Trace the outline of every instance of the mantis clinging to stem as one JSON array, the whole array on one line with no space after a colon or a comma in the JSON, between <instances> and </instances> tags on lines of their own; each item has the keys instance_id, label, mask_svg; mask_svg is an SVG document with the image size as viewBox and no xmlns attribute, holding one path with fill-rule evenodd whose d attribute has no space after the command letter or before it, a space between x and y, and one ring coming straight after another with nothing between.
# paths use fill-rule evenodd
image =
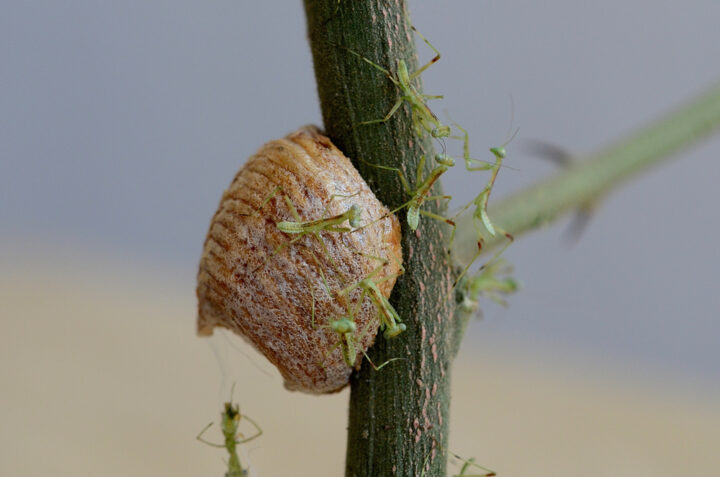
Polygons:
<instances>
[{"instance_id":1,"label":"mantis clinging to stem","mask_svg":"<svg viewBox=\"0 0 720 477\"><path fill-rule=\"evenodd\" d=\"M507 303L502 296L516 292L519 286L516 280L507 275L512 272L512 267L503 260L499 259L488 264L472 276L468 276L458 284L458 288L462 295L462 301L458 304L461 310L468 313L474 313L478 308L478 297L483 294L499 305L506 306Z\"/></svg>"},{"instance_id":2,"label":"mantis clinging to stem","mask_svg":"<svg viewBox=\"0 0 720 477\"><path fill-rule=\"evenodd\" d=\"M478 222L482 224L489 234L493 236L499 233L505 236L508 240L506 244L495 253L487 263L491 263L500 256L505 249L514 241L514 236L491 222L487 209L490 195L503 161L507 154L505 147L517 136L518 130L501 146L489 148L495 159L493 163L487 163L469 157L468 132L458 125L454 125L464 133L464 160L469 171L488 170L492 173L486 185L474 199L459 210L455 217L459 216L472 205L476 206L473 212L473 223L475 224L478 236L478 251L455 281L456 285L480 254L485 239Z\"/></svg>"},{"instance_id":3,"label":"mantis clinging to stem","mask_svg":"<svg viewBox=\"0 0 720 477\"><path fill-rule=\"evenodd\" d=\"M429 200L444 199L448 200L453 197L447 195L437 196L429 196L430 192L437 181L447 170L455 164L454 159L446 154L436 154L435 159L438 164L428 175L425 179L421 179L425 164L425 156L421 156L417 169L416 182L416 188L412 190L405 176L401 170L397 168L379 165L365 162L370 165L382 169L391 170L397 172L406 193L411 196L410 200L390 212L391 214L407 207L407 222L411 230L415 231L419 224L419 216L421 214L446 223L454 227L455 225L454 221L440 215L427 211L421 209L422 205Z\"/></svg>"},{"instance_id":4,"label":"mantis clinging to stem","mask_svg":"<svg viewBox=\"0 0 720 477\"><path fill-rule=\"evenodd\" d=\"M428 68L439 60L441 56L439 51L408 21L411 29L435 52L435 57L410 74L405 60L398 60L397 71L395 76L387 69L354 51L348 48L347 51L379 70L399 89L401 94L388 112L383 118L361 122L359 125L367 125L387 122L398 110L402 106L403 102L407 102L411 110L412 118L416 133L420 138L424 130L434 138L441 138L450 136L451 132L450 127L443 124L426 104L426 100L437 99L442 99L443 95L429 95L421 93L412 84L414 80Z\"/></svg>"}]
</instances>

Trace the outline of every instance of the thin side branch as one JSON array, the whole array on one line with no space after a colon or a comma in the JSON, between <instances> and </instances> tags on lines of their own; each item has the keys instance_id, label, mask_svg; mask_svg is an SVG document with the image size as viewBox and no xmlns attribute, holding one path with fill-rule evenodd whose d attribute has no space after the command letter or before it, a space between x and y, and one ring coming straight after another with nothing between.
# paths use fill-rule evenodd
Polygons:
<instances>
[{"instance_id":1,"label":"thin side branch","mask_svg":"<svg viewBox=\"0 0 720 477\"><path fill-rule=\"evenodd\" d=\"M501 201L490 208L490 215L494 221L516 237L522 234L547 225L562 215L599 200L629 179L716 132L720 127L720 83L675 111L630 135L626 138L588 157L572 163L567 169L551 178ZM476 235L469 213L458 222L457 235L454 246L456 257L464 263L477 252ZM490 237L485 246L487 250L499 245L505 237Z\"/></svg>"}]
</instances>

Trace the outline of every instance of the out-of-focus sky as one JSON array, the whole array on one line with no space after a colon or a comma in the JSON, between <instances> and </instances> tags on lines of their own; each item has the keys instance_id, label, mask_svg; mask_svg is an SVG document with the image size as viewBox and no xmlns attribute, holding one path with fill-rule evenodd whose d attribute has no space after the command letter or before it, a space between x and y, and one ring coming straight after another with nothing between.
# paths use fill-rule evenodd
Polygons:
<instances>
[{"instance_id":1,"label":"out-of-focus sky","mask_svg":"<svg viewBox=\"0 0 720 477\"><path fill-rule=\"evenodd\" d=\"M164 0L111 2L38 0L5 2L0 20L0 269L39 250L72 250L172 271L171 282L192 297L196 267L209 220L234 173L259 146L304 124L321 122L301 2L265 2ZM505 141L511 128L520 127L493 193L494 199L553 173L553 166L527 152L525 139L549 140L579 154L606 145L720 80L720 3L712 0L696 1L515 2L469 1L411 3L414 24L444 54L440 62L422 74L427 92L446 96L433 104L438 113L446 110L470 131L474 157ZM659 382L690 397L716 396L720 389L720 316L717 185L720 174L720 136L703 143L620 190L601 205L579 243L568 247L563 224L521 239L505 252L523 286L506 310L489 304L483 321L473 325L463 351L521 349L536 364L564 361L601 363L589 369L602 374L604 362L625 380ZM445 188L462 205L481 185L457 168L446 175ZM432 56L428 48L420 47L421 59ZM491 386L478 376L478 391Z\"/></svg>"},{"instance_id":2,"label":"out-of-focus sky","mask_svg":"<svg viewBox=\"0 0 720 477\"><path fill-rule=\"evenodd\" d=\"M70 2L9 2L0 19L0 177L0 253L11 253L12 244L29 238L103 250L113 254L181 265L191 283L208 221L233 173L262 144L307 123L321 123L301 2L174 1ZM494 198L552 172L552 166L523 149L523 139L544 139L581 154L616 139L720 79L719 3L710 0L680 3L669 1L552 2L504 2L492 1L416 2L411 6L415 24L444 55L424 76L427 92L446 95L434 108L448 111L471 132L476 157L505 140L510 127L521 128L506 164L514 168L501 171ZM646 369L675 372L717 387L720 383L720 299L715 291L718 280L716 181L720 174L718 138L692 149L604 202L578 245L566 247L562 225L518 242L507 253L525 287L507 311L490 308L484 325L475 329L473 340L495 340L509 334L534 346L567 348L619 360L642 375ZM447 176L446 187L459 204L472 198L478 178L458 171Z\"/></svg>"}]
</instances>

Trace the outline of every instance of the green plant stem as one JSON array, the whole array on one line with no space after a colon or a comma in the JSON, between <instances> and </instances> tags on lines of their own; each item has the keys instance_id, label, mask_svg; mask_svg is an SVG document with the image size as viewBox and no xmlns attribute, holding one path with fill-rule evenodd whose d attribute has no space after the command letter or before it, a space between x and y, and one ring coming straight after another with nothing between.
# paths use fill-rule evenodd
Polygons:
<instances>
[{"instance_id":1,"label":"green plant stem","mask_svg":"<svg viewBox=\"0 0 720 477\"><path fill-rule=\"evenodd\" d=\"M404 210L398 213L401 222L404 273L395 286L391 300L408 329L396 338L384 339L380 334L368 354L378 365L392 358L403 358L376 372L365 360L361 370L352 376L346 466L346 476L434 476L445 476L450 394L450 367L449 338L452 325L452 302L447 298L452 284L451 271L444 248L448 226L423 217L416 233L408 229ZM352 50L395 73L399 59L405 60L411 72L417 67L413 34L406 22L403 1L374 0L359 2L343 0L305 0L308 29L325 129L329 137L353 161L377 196L390 208L400 207L408 198L396 172L368 165L374 164L401 169L413 187L420 156L434 157L432 146L428 138L418 138L408 109L405 104L385 124L359 125L364 121L383 118L399 97L399 91L386 75L347 50ZM442 204L425 205L426 210L443 214ZM433 193L440 193L439 183Z\"/></svg>"},{"instance_id":2,"label":"green plant stem","mask_svg":"<svg viewBox=\"0 0 720 477\"><path fill-rule=\"evenodd\" d=\"M594 203L637 174L717 131L720 126L720 83L690 101L685 105L612 145L584 159L574 162L571 166L547 180L509 197L490 207L489 212L491 219L516 237L529 231L549 224L563 214ZM477 238L470 213L458 220L456 240L454 244L455 256L459 263L466 263L477 251ZM500 235L493 237L486 233L488 239L484 247L487 251L506 240Z\"/></svg>"},{"instance_id":3,"label":"green plant stem","mask_svg":"<svg viewBox=\"0 0 720 477\"><path fill-rule=\"evenodd\" d=\"M391 301L408 325L408 331L390 341L379 337L369 356L378 364L395 357L403 357L377 373L366 361L361 371L352 377L346 470L348 476L392 475L397 476L445 476L449 412L450 363L462 337L462 317L451 319L451 300L447 300L453 273L445 257L446 229L435 221L423 219L417 232L410 231L401 212L405 274L397 283ZM407 198L397 174L371 166L367 163L399 168L412 182L420 156L433 157L432 144L414 133L411 116L404 104L387 123L359 126L361 122L384 117L398 97L398 89L385 75L351 53L349 49L394 72L399 59L406 61L411 71L417 67L413 37L404 20L404 2L329 0L305 0L309 35L326 133L353 161L380 199L391 208L400 206ZM629 178L720 127L720 85L681 109L621 142L575 164L554 177L491 206L490 218L515 236L547 224L564 213L592 204ZM470 215L460 219L453 253L463 263L477 252L477 239ZM485 251L501 243L503 237L488 237ZM442 204L426 204L427 210L443 214Z\"/></svg>"}]
</instances>

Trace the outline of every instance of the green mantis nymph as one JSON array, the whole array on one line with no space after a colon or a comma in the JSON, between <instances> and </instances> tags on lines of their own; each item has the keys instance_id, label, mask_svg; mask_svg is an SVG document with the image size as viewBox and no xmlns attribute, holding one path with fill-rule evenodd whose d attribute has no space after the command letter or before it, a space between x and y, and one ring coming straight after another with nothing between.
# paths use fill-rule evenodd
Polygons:
<instances>
[{"instance_id":1,"label":"green mantis nymph","mask_svg":"<svg viewBox=\"0 0 720 477\"><path fill-rule=\"evenodd\" d=\"M278 246L265 260L262 264L257 267L256 271L264 266L271 257L291 245L297 242L307 235L312 235L317 238L332 263L332 258L328 253L324 242L321 237L321 232L345 233L351 231L361 226L362 210L356 203L352 205L343 213L328 217L324 217L335 198L351 198L358 194L346 195L337 194L331 195L320 219L308 221L303 221L291 200L284 192L281 186L277 186L263 201L259 209L253 214L258 214L267 203L280 192L284 201L295 221L281 221L276 224L277 229L284 233L296 236L289 241ZM348 226L343 225L346 221Z\"/></svg>"},{"instance_id":2,"label":"green mantis nymph","mask_svg":"<svg viewBox=\"0 0 720 477\"><path fill-rule=\"evenodd\" d=\"M256 422L247 416L242 415L237 404L233 406L232 402L225 402L221 423L221 430L225 439L224 444L216 444L203 439L202 435L212 426L212 422L207 425L196 437L196 439L212 447L223 448L227 449L229 456L228 463L228 471L225 477L247 477L248 471L242 467L237 451L236 446L250 441L260 436L263 431ZM257 433L245 439L239 431L239 425L242 416L256 428Z\"/></svg>"},{"instance_id":3,"label":"green mantis nymph","mask_svg":"<svg viewBox=\"0 0 720 477\"><path fill-rule=\"evenodd\" d=\"M469 135L466 130L456 123L454 123L455 127L463 132L463 137L453 136L454 138L463 140L463 157L468 171L483 171L490 170L491 176L486 186L476 197L473 201L461 209L460 213L473 204L477 207L474 213L474 218L480 219L487 230L492 236L496 235L496 228L491 221L487 212L487 208L490 195L503 161L507 155L505 147L514 139L519 130L514 133L506 143L498 147L493 147L489 149L495 158L495 162L489 162L471 158L469 151Z\"/></svg>"},{"instance_id":4,"label":"green mantis nymph","mask_svg":"<svg viewBox=\"0 0 720 477\"><path fill-rule=\"evenodd\" d=\"M345 363L350 367L354 367L356 363L356 359L357 351L355 345L355 341L360 339L362 335L356 337L357 327L352 316L344 316L336 320L331 320L328 326L342 337L338 344L341 348ZM363 356L366 358L375 371L378 371L388 364L394 361L402 360L404 358L392 358L377 366L370 358L365 351L362 351ZM367 330L363 334L368 332L371 330Z\"/></svg>"},{"instance_id":5,"label":"green mantis nymph","mask_svg":"<svg viewBox=\"0 0 720 477\"><path fill-rule=\"evenodd\" d=\"M357 350L355 345L356 341L361 339L364 334L371 331L367 328L360 337L357 334L357 326L354 320L352 312L348 312L348 316L343 316L337 319L330 320L328 327L334 331L340 336L340 340L336 346L340 346L345 363L350 367L354 367L356 363ZM391 358L377 367L364 350L363 354L375 371L378 371L391 362L403 359L401 358ZM332 348L328 353L330 353L336 348Z\"/></svg>"},{"instance_id":6,"label":"green mantis nymph","mask_svg":"<svg viewBox=\"0 0 720 477\"><path fill-rule=\"evenodd\" d=\"M468 131L457 123L453 121L452 123L456 128L462 132L462 136L452 136L449 138L453 139L462 140L463 144L463 157L467 171L478 171L489 170L495 163L483 160L471 158L469 144L469 135Z\"/></svg>"},{"instance_id":7,"label":"green mantis nymph","mask_svg":"<svg viewBox=\"0 0 720 477\"><path fill-rule=\"evenodd\" d=\"M465 459L454 453L447 451L451 456L464 463L460 470L460 474L453 474L453 477L496 477L496 472L480 465L475 462L475 458ZM432 453L429 453L426 457L423 463L423 472L421 473L421 477L426 477L427 464ZM465 473L471 468L475 468L480 469L484 473L468 474ZM439 449L443 449L442 445L438 443Z\"/></svg>"},{"instance_id":8,"label":"green mantis nymph","mask_svg":"<svg viewBox=\"0 0 720 477\"><path fill-rule=\"evenodd\" d=\"M337 344L328 351L328 355L334 351L339 345L344 360L348 367L353 367L355 364L357 353L355 345L355 334L357 331L357 326L355 322L354 313L349 304L347 305L347 314L338 318L329 319L327 325L319 326L322 328L329 328L339 335L339 340ZM308 283L308 288L312 297L311 320L311 324L314 329L318 327L315 323L315 297L312 284ZM320 267L320 272L324 286L326 292L330 295L332 294L326 278ZM317 257L314 256L316 263L319 263Z\"/></svg>"},{"instance_id":9,"label":"green mantis nymph","mask_svg":"<svg viewBox=\"0 0 720 477\"><path fill-rule=\"evenodd\" d=\"M340 336L340 345L345 363L350 367L354 367L357 353L354 340L354 335L357 330L357 327L352 316L344 316L336 320L331 320L328 326Z\"/></svg>"},{"instance_id":10,"label":"green mantis nymph","mask_svg":"<svg viewBox=\"0 0 720 477\"><path fill-rule=\"evenodd\" d=\"M337 318L329 319L327 325L318 326L321 328L328 328L338 334L339 340L337 344L329 350L326 356L333 352L339 346L341 349L342 355L345 362L349 367L353 367L355 364L357 353L355 345L355 335L357 331L357 326L354 319L355 314L348 303L347 306L346 315ZM315 323L315 306L316 300L312 284L308 279L308 289L312 297L311 306L311 326L316 330L318 327ZM328 283L317 256L313 254L313 258L318 265L318 269L320 274L325 291L329 296L333 296Z\"/></svg>"},{"instance_id":11,"label":"green mantis nymph","mask_svg":"<svg viewBox=\"0 0 720 477\"><path fill-rule=\"evenodd\" d=\"M410 23L411 28L436 54L430 61L410 74L405 60L398 60L397 71L395 76L387 69L354 51L348 48L347 51L379 70L400 90L401 94L386 115L380 119L364 121L358 125L367 125L387 122L397 111L406 100L411 111L413 124L418 137L422 137L423 130L435 138L441 138L450 136L451 130L449 126L443 124L426 104L426 100L437 99L442 99L443 95L429 95L421 93L412 85L413 81L428 68L440 59L440 52Z\"/></svg>"},{"instance_id":12,"label":"green mantis nymph","mask_svg":"<svg viewBox=\"0 0 720 477\"><path fill-rule=\"evenodd\" d=\"M455 454L451 453L455 458L460 460L464 463L460 471L460 474L453 475L453 477L493 477L497 475L495 472L485 467L481 466L475 462L475 458L471 458L466 460ZM482 473L467 474L466 472L471 468L475 468L480 469Z\"/></svg>"},{"instance_id":13,"label":"green mantis nymph","mask_svg":"<svg viewBox=\"0 0 720 477\"><path fill-rule=\"evenodd\" d=\"M321 326L329 328L338 334L340 339L336 345L328 351L327 356L340 346L345 364L350 367L354 367L356 363L357 349L355 345L370 329L366 328L360 336L357 335L357 325L354 318L365 296L363 295L353 310L350 304L347 305L346 314L338 318L330 319L327 325ZM377 367L363 350L363 354L373 368L377 371L389 363L401 359L395 358L390 359ZM312 319L312 325L315 329L315 296L312 287L308 287L312 296L312 309L311 313ZM323 273L323 280L325 288L328 294L331 294ZM344 290L338 294L343 295Z\"/></svg>"},{"instance_id":14,"label":"green mantis nymph","mask_svg":"<svg viewBox=\"0 0 720 477\"><path fill-rule=\"evenodd\" d=\"M288 234L298 235L283 246L283 248L296 242L306 235L311 234L317 238L333 266L335 266L332 256L329 254L325 244L320 235L321 232L329 232L340 233L349 232L356 228L360 227L362 210L358 205L354 204L345 212L331 217L308 221L303 222L289 198L287 196L283 196L288 207L296 220L297 221L283 221L276 224L277 228L281 231ZM330 199L323 215L324 216L334 197L338 197L338 195L333 195ZM341 225L347 221L349 227Z\"/></svg>"},{"instance_id":15,"label":"green mantis nymph","mask_svg":"<svg viewBox=\"0 0 720 477\"><path fill-rule=\"evenodd\" d=\"M331 195L320 219L309 221L303 221L293 203L281 186L276 186L263 200L259 208L251 214L240 214L246 216L257 216L270 201L280 193L284 201L295 221L281 221L276 224L277 228L287 234L300 235L292 241L296 241L306 234L312 234L316 235L323 231L336 232L348 232L360 226L362 211L360 207L354 204L349 207L346 212L330 217L325 217L332 203L335 198L351 198L359 194L360 192L351 195L335 194ZM350 227L346 227L341 225L347 221Z\"/></svg>"},{"instance_id":16,"label":"green mantis nymph","mask_svg":"<svg viewBox=\"0 0 720 477\"><path fill-rule=\"evenodd\" d=\"M417 169L416 182L417 186L413 191L401 169L369 163L370 166L397 172L405 192L412 198L408 201L390 212L391 214L407 207L407 222L411 230L415 231L419 225L419 216L421 214L446 223L454 227L455 222L440 215L420 209L427 200L443 199L448 200L453 197L447 195L437 196L431 196L429 195L434 185L441 176L455 164L454 159L446 154L437 154L434 159L438 164L428 175L425 179L422 179L422 174L424 170L425 160L425 156L421 156Z\"/></svg>"},{"instance_id":17,"label":"green mantis nymph","mask_svg":"<svg viewBox=\"0 0 720 477\"><path fill-rule=\"evenodd\" d=\"M348 232L360 226L361 218L361 210L359 206L354 203L346 212L331 217L308 221L303 222L287 196L284 196L286 202L297 221L283 221L276 224L277 228L285 233L302 235L309 234L318 234L323 231L332 232ZM342 224L347 221L350 227L343 226Z\"/></svg>"},{"instance_id":18,"label":"green mantis nymph","mask_svg":"<svg viewBox=\"0 0 720 477\"><path fill-rule=\"evenodd\" d=\"M479 224L481 224L490 235L494 236L499 233L505 236L508 240L505 245L498 250L488 262L491 263L500 256L505 249L514 241L513 235L491 222L488 212L488 204L490 195L503 161L507 154L505 147L514 138L518 131L517 129L512 137L502 146L490 148L490 152L495 156L495 162L473 166L470 170L490 170L491 176L483 190L470 202L462 208L455 216L456 217L463 213L466 209L473 205L476 207L473 213L473 222L476 228L478 236L478 251L464 269L460 275L456 280L455 285L463 277L480 254L485 240L484 235ZM475 164L483 162L475 159L470 159L467 144L468 140L468 136L467 132L456 124L456 126L464 132L464 149L466 166L474 161Z\"/></svg>"},{"instance_id":19,"label":"green mantis nymph","mask_svg":"<svg viewBox=\"0 0 720 477\"><path fill-rule=\"evenodd\" d=\"M469 313L474 313L478 308L478 299L480 295L483 295L501 306L506 306L507 303L502 296L511 294L518 290L519 285L516 280L507 275L513 271L511 266L501 259L497 259L489 263L478 271L475 275L467 277L458 284L458 291L460 292L461 300L458 306L463 311Z\"/></svg>"},{"instance_id":20,"label":"green mantis nymph","mask_svg":"<svg viewBox=\"0 0 720 477\"><path fill-rule=\"evenodd\" d=\"M383 335L387 340L397 336L406 330L406 326L402 321L398 313L379 289L378 285L389 279L394 278L389 276L377 281L373 279L384 267L388 262L379 258L383 263L362 280L354 284L347 287L339 292L340 295L346 295L356 288L362 288L362 293L359 302L361 304L366 296L369 297L374 306L376 307L381 326L384 331ZM401 269L401 274L405 271Z\"/></svg>"}]
</instances>

